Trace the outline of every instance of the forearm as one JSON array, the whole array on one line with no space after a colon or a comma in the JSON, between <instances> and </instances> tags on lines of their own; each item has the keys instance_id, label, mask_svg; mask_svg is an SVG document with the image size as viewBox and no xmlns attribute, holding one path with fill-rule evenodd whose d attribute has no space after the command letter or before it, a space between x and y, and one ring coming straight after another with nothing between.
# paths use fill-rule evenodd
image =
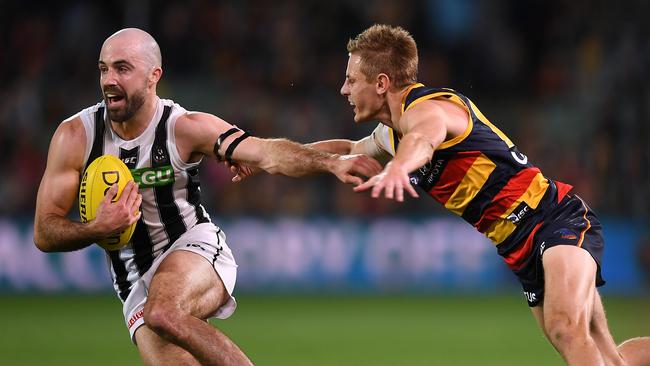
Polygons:
<instances>
[{"instance_id":1,"label":"forearm","mask_svg":"<svg viewBox=\"0 0 650 366\"><path fill-rule=\"evenodd\" d=\"M317 150L341 155L350 154L354 145L354 141L343 139L335 139L331 140L318 141L304 145Z\"/></svg>"},{"instance_id":2,"label":"forearm","mask_svg":"<svg viewBox=\"0 0 650 366\"><path fill-rule=\"evenodd\" d=\"M281 174L294 177L298 177L319 172L330 172L337 156L325 151L321 151L284 139L265 140L264 157L259 164L260 168L272 174Z\"/></svg>"},{"instance_id":3,"label":"forearm","mask_svg":"<svg viewBox=\"0 0 650 366\"><path fill-rule=\"evenodd\" d=\"M394 158L392 160L393 164L398 164L408 173L412 172L430 161L434 152L434 148L429 140L418 134L407 134L400 142L399 147Z\"/></svg>"},{"instance_id":4,"label":"forearm","mask_svg":"<svg viewBox=\"0 0 650 366\"><path fill-rule=\"evenodd\" d=\"M56 215L49 215L39 219L35 222L34 235L34 241L36 245L41 251L48 252L64 252L77 250L88 246L96 242L102 238L93 222L83 223L75 221Z\"/></svg>"}]
</instances>

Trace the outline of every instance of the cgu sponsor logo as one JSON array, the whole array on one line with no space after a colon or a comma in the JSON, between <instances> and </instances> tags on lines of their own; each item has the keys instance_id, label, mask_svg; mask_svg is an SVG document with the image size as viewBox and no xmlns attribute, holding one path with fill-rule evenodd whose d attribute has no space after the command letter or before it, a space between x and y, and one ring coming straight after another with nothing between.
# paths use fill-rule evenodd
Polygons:
<instances>
[{"instance_id":1,"label":"cgu sponsor logo","mask_svg":"<svg viewBox=\"0 0 650 366\"><path fill-rule=\"evenodd\" d=\"M173 167L170 165L154 168L143 168L131 170L135 183L141 188L148 188L162 186L170 184L175 181Z\"/></svg>"}]
</instances>

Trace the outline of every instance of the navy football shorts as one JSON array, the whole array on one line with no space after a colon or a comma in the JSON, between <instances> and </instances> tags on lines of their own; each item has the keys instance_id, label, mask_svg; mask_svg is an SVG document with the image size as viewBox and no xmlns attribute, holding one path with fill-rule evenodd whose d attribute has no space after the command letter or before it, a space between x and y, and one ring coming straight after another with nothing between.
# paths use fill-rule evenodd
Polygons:
<instances>
[{"instance_id":1,"label":"navy football shorts","mask_svg":"<svg viewBox=\"0 0 650 366\"><path fill-rule=\"evenodd\" d=\"M597 265L597 269L595 285L599 287L605 284L601 274L601 263L604 244L601 223L586 203L577 195L567 194L558 205L549 210L542 219L533 229L523 245L532 245L531 251L525 263L513 271L518 278L522 285L525 297L530 307L534 307L540 304L544 296L544 272L542 262L542 255L546 249L559 245L571 245L583 248L592 256Z\"/></svg>"}]
</instances>

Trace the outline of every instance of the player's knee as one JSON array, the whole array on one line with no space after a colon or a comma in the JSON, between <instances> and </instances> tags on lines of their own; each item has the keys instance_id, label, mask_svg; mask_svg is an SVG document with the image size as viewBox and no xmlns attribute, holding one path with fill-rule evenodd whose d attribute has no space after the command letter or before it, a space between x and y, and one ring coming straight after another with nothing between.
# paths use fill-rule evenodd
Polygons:
<instances>
[{"instance_id":1,"label":"player's knee","mask_svg":"<svg viewBox=\"0 0 650 366\"><path fill-rule=\"evenodd\" d=\"M650 365L650 337L637 337L635 338L629 339L620 344L617 348L618 351L625 363L624 364L629 366L644 365Z\"/></svg>"},{"instance_id":2,"label":"player's knee","mask_svg":"<svg viewBox=\"0 0 650 366\"><path fill-rule=\"evenodd\" d=\"M575 319L565 313L545 315L544 322L545 332L553 344L559 347L565 345L569 345L575 342L583 342L589 338L588 327L577 319Z\"/></svg>"},{"instance_id":3,"label":"player's knee","mask_svg":"<svg viewBox=\"0 0 650 366\"><path fill-rule=\"evenodd\" d=\"M159 303L151 302L146 302L143 315L145 324L157 334L162 337L169 340L176 340L182 337L182 332L180 327L182 324L176 311L172 308Z\"/></svg>"}]
</instances>

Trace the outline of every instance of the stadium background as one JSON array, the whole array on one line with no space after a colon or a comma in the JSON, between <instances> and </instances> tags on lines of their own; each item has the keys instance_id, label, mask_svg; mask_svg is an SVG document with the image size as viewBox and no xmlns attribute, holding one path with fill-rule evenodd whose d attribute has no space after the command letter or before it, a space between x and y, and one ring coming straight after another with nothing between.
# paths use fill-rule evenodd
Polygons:
<instances>
[{"instance_id":1,"label":"stadium background","mask_svg":"<svg viewBox=\"0 0 650 366\"><path fill-rule=\"evenodd\" d=\"M5 171L0 187L0 365L122 365L139 363L122 324L119 302L111 293L102 252L94 247L75 253L46 255L37 251L30 240L36 191L43 171L50 137L61 120L100 100L96 62L102 41L121 27L136 26L149 31L162 46L164 75L158 93L190 109L211 112L261 137L281 136L304 142L337 137L356 138L368 133L374 125L354 126L348 103L338 94L345 72L347 40L377 21L402 26L411 31L419 45L421 81L429 85L453 87L469 97L550 177L571 183L604 220L607 245L604 274L610 283L602 290L616 340L648 333L648 282L650 275L650 243L648 239L650 150L649 25L641 20L650 12L648 2L422 0L418 1L246 1L236 2L135 0L114 2L0 2L0 154ZM261 365L471 365L562 364L543 339L525 305L514 280L487 241L427 199L397 204L356 194L330 176L298 179L262 175L238 185L230 184L230 174L218 164L204 162L202 174L203 200L214 221L225 229L240 266L237 294L241 307L232 319L218 323Z\"/></svg>"}]
</instances>

